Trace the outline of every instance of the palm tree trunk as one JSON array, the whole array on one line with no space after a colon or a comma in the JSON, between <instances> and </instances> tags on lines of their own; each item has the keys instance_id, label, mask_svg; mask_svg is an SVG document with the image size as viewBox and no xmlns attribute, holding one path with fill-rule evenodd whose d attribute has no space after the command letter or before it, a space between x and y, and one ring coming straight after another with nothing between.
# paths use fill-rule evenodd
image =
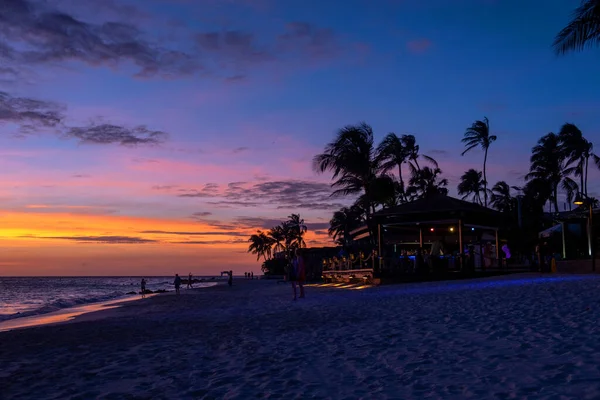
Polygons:
<instances>
[{"instance_id":1,"label":"palm tree trunk","mask_svg":"<svg viewBox=\"0 0 600 400\"><path fill-rule=\"evenodd\" d=\"M553 193L553 201L555 212L557 213L559 212L558 208L557 193L557 184L554 188Z\"/></svg>"},{"instance_id":2,"label":"palm tree trunk","mask_svg":"<svg viewBox=\"0 0 600 400\"><path fill-rule=\"evenodd\" d=\"M403 201L405 200L404 191L404 183L402 173L402 163L398 163L399 179L402 192L401 195L401 197Z\"/></svg>"},{"instance_id":3,"label":"palm tree trunk","mask_svg":"<svg viewBox=\"0 0 600 400\"><path fill-rule=\"evenodd\" d=\"M484 157L483 169L484 189L484 206L487 207L488 194L487 193L487 184L486 165L488 152L488 148L486 146Z\"/></svg>"},{"instance_id":4,"label":"palm tree trunk","mask_svg":"<svg viewBox=\"0 0 600 400\"><path fill-rule=\"evenodd\" d=\"M416 166L418 171L422 170L421 169L418 162L417 157L414 157L412 160L414 161L415 165Z\"/></svg>"}]
</instances>

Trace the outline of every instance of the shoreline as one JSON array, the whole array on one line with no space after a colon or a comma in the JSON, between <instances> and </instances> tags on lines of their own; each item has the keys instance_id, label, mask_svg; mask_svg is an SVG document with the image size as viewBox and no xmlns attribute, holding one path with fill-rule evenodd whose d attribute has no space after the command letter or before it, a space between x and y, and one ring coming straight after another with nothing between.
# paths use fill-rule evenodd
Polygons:
<instances>
[{"instance_id":1,"label":"shoreline","mask_svg":"<svg viewBox=\"0 0 600 400\"><path fill-rule=\"evenodd\" d=\"M0 322L0 333L10 331L68 323L101 319L111 314L106 313L125 306L133 302L137 302L153 298L157 296L174 295L175 290L166 292L147 294L145 298L141 298L141 294L126 294L121 297L105 301L89 303L84 305L69 307L47 313L38 314L12 318ZM219 285L219 282L205 282L206 286L182 290L182 294L189 290L205 290L215 286Z\"/></svg>"}]
</instances>

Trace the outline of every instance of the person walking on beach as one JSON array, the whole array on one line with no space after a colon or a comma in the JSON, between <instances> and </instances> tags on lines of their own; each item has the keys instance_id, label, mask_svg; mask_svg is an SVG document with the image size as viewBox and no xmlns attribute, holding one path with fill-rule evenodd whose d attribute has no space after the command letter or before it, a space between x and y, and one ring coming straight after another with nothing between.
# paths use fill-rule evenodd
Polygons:
<instances>
[{"instance_id":1,"label":"person walking on beach","mask_svg":"<svg viewBox=\"0 0 600 400\"><path fill-rule=\"evenodd\" d=\"M232 270L231 269L228 273L228 284L231 288L233 280L232 274Z\"/></svg>"},{"instance_id":2,"label":"person walking on beach","mask_svg":"<svg viewBox=\"0 0 600 400\"><path fill-rule=\"evenodd\" d=\"M144 278L142 278L141 283L141 294L142 298L145 298L146 292L146 282Z\"/></svg>"},{"instance_id":3,"label":"person walking on beach","mask_svg":"<svg viewBox=\"0 0 600 400\"><path fill-rule=\"evenodd\" d=\"M179 295L180 293L181 279L178 274L176 274L174 282L175 290L176 290L176 294Z\"/></svg>"},{"instance_id":4,"label":"person walking on beach","mask_svg":"<svg viewBox=\"0 0 600 400\"><path fill-rule=\"evenodd\" d=\"M300 289L300 298L305 298L304 288L305 274L305 264L304 259L301 253L301 249L297 248L295 252L295 257L292 263L291 273L290 280L291 280L294 294L294 300L298 299L297 298L297 292L296 285L298 285Z\"/></svg>"},{"instance_id":5,"label":"person walking on beach","mask_svg":"<svg viewBox=\"0 0 600 400\"><path fill-rule=\"evenodd\" d=\"M192 283L192 273L190 272L189 274L187 286L187 289L193 288Z\"/></svg>"}]
</instances>

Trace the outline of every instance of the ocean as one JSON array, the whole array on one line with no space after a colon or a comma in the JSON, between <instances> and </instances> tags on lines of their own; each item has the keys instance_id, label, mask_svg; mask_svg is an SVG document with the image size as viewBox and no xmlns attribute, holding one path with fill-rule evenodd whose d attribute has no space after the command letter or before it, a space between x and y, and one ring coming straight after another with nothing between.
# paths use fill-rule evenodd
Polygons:
<instances>
[{"instance_id":1,"label":"ocean","mask_svg":"<svg viewBox=\"0 0 600 400\"><path fill-rule=\"evenodd\" d=\"M128 297L130 292L139 292L140 288L141 277L0 277L0 321L35 315L45 314L67 308ZM153 291L162 289L170 291L174 291L173 282L175 277L150 277L145 278L147 282L146 288ZM193 277L197 279L205 278L208 282L221 281L221 277ZM210 286L210 283L195 283L194 287ZM185 284L181 286L185 288Z\"/></svg>"}]
</instances>

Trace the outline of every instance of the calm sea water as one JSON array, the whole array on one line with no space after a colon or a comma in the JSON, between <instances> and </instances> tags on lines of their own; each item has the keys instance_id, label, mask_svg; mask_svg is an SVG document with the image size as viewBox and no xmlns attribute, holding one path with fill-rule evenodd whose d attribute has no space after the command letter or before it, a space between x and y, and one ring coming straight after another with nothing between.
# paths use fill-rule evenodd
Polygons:
<instances>
[{"instance_id":1,"label":"calm sea water","mask_svg":"<svg viewBox=\"0 0 600 400\"><path fill-rule=\"evenodd\" d=\"M27 316L47 313L71 307L126 297L129 292L140 290L141 277L0 277L0 321ZM151 277L146 279L147 283L146 288L153 291L161 289L173 291L173 277ZM202 287L202 284L196 283L193 287ZM215 280L221 280L218 276ZM208 279L211 277L202 277Z\"/></svg>"}]
</instances>

